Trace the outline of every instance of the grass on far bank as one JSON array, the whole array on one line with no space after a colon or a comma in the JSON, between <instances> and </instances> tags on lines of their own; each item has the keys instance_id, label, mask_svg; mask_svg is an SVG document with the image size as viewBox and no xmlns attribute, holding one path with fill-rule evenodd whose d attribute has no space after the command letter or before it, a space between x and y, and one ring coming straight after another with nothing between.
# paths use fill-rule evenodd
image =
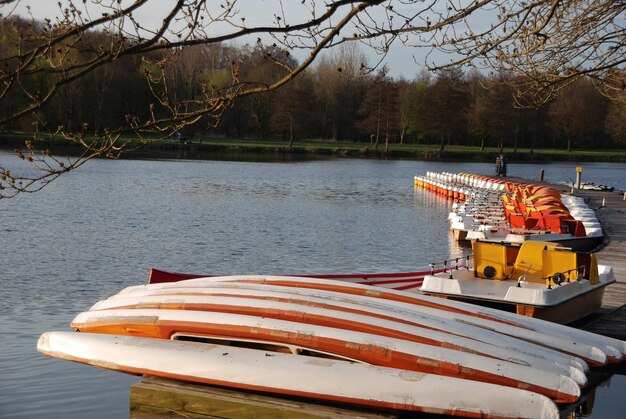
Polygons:
<instances>
[{"instance_id":1,"label":"grass on far bank","mask_svg":"<svg viewBox=\"0 0 626 419\"><path fill-rule=\"evenodd\" d=\"M143 152L167 150L185 148L192 152L223 152L301 154L344 157L400 158L423 160L462 161L492 161L499 153L499 147L486 147L482 150L477 146L446 145L443 153L439 153L439 144L402 144L390 143L387 151L383 142L379 143L378 148L368 142L358 142L319 140L294 141L292 148L288 147L288 141L250 139L194 138L184 144L174 139L162 140L157 139L143 147ZM626 149L590 149L584 150L574 149L569 152L565 149L541 148L534 149L505 147L504 151L510 161L597 161L626 162ZM21 148L26 140L32 140L34 135L26 133L0 133L0 147L7 149ZM37 142L41 141L40 147L63 148L72 143L60 138L45 138L40 135ZM136 139L130 137L124 140L139 144Z\"/></svg>"}]
</instances>

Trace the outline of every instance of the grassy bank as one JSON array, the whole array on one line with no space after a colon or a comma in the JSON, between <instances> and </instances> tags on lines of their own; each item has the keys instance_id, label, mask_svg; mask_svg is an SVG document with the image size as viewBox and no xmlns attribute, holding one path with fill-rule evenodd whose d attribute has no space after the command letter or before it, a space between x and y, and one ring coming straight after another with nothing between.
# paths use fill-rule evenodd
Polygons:
<instances>
[{"instance_id":1,"label":"grassy bank","mask_svg":"<svg viewBox=\"0 0 626 419\"><path fill-rule=\"evenodd\" d=\"M280 160L287 156L300 157L315 156L338 157L406 159L434 161L452 161L493 162L499 153L499 149L487 146L483 151L478 147L458 146L452 145L446 146L444 152L439 152L439 144L390 144L386 152L383 144L376 148L368 143L317 141L312 140L295 142L290 149L285 141L257 140L207 139L189 141L185 144L172 140L159 140L142 146L139 152L129 153L128 157L139 154L145 157L153 153L161 155L185 153L185 158L206 158L219 153L250 155L256 154L273 155ZM505 148L505 152L510 162L572 161L577 162L626 162L626 149L578 150L547 149L543 148L531 150L520 148L516 150ZM24 141L33 139L31 134L17 133L0 133L0 148L8 149L23 148ZM49 139L41 138L36 141L37 148L47 148L54 152L78 150L77 146L63 139ZM133 144L137 141L129 139Z\"/></svg>"}]
</instances>

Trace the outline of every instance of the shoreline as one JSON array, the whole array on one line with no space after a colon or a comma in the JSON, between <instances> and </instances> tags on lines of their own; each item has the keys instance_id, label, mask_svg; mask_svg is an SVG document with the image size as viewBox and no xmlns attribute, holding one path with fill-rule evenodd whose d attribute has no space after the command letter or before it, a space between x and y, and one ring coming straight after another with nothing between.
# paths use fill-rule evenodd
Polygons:
<instances>
[{"instance_id":1,"label":"shoreline","mask_svg":"<svg viewBox=\"0 0 626 419\"><path fill-rule=\"evenodd\" d=\"M388 150L384 151L384 145L374 148L370 143L337 142L321 140L296 141L291 148L283 141L215 139L201 139L183 143L173 140L154 140L155 142L142 145L136 140L129 140L130 146L141 146L138 150L124 153L120 158L155 158L214 159L221 156L227 159L244 160L259 158L263 160L289 160L327 158L355 158L388 159L452 162L494 162L500 154L499 149L492 147L485 148L465 146L449 146L441 153L437 144L390 144ZM507 157L509 163L558 161L563 162L601 162L626 163L626 150L576 150L569 152L551 149L520 149L516 151L505 148L504 153ZM61 138L33 140L37 149L47 149L54 153L66 153L77 156L84 148ZM0 149L11 151L24 148L24 142L33 138L31 134L0 133Z\"/></svg>"}]
</instances>

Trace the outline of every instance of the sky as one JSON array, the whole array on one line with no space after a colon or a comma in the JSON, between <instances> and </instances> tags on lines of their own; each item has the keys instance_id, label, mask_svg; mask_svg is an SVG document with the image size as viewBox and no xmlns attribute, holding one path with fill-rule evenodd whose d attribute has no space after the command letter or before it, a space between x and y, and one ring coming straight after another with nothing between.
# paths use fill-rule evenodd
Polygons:
<instances>
[{"instance_id":1,"label":"sky","mask_svg":"<svg viewBox=\"0 0 626 419\"><path fill-rule=\"evenodd\" d=\"M391 75L395 78L413 79L422 70L423 66L417 63L423 61L424 51L404 46L400 43L396 42L380 65L387 64ZM7 5L0 6L0 13L7 15L11 10L23 16L28 16L30 7L30 13L37 19L49 18L54 20L61 14L57 1L27 0L17 0ZM282 2L278 0L238 0L239 9L246 18L246 24L251 26L255 24L271 22L275 13L276 5ZM155 26L163 19L167 7L161 7L164 3L160 1L153 1L149 8L145 7L140 8L135 14L135 18L145 24ZM299 3L292 0L283 1L285 17L292 22L307 17ZM361 46L361 50L367 57L371 66L382 58L367 46ZM300 60L304 59L304 54L296 51L293 55ZM92 20L100 13L90 8ZM77 5L82 5L82 1L78 1ZM253 43L254 39L245 42ZM130 4L129 0L123 1Z\"/></svg>"}]
</instances>

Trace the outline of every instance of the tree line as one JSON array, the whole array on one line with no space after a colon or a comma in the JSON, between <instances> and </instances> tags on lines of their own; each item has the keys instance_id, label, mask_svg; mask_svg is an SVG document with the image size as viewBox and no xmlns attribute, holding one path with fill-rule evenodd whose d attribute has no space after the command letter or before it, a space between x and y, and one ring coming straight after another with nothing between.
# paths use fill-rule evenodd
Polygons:
<instances>
[{"instance_id":1,"label":"tree line","mask_svg":"<svg viewBox=\"0 0 626 419\"><path fill-rule=\"evenodd\" d=\"M450 144L511 149L524 148L597 148L619 146L626 143L626 107L623 101L610 100L595 88L591 79L582 77L567 87L563 93L539 107L524 107L513 84L519 77L504 73L485 74L475 70L447 69L432 73L423 70L411 80L392 78L386 66L368 73L367 59L357 46L351 44L326 55L287 84L276 90L240 97L224 108L216 125L212 118L200 118L195 124L186 126L177 136L185 138L216 137L262 139L280 139L290 142L305 139L365 142L375 148L384 147L390 143L438 143L441 151ZM280 63L296 67L296 60L279 47L259 44L239 46L220 44L187 46L163 53L154 53L149 59L132 56L121 57L107 65L98 67L73 83L63 85L47 104L25 116L4 125L3 130L92 131L98 133L116 126L120 121L145 120L168 104L159 101L170 101L178 107L191 106L206 96L226 87L235 78L241 85L271 83L281 71ZM52 71L21 79L21 85L9 90L0 105L0 113L10 114L23 98L22 89L38 94L49 89L55 76ZM101 32L91 32L79 42L96 44L107 42L108 36ZM7 54L15 45L4 30L0 50ZM33 25L19 19L13 19L12 25Z\"/></svg>"}]
</instances>

